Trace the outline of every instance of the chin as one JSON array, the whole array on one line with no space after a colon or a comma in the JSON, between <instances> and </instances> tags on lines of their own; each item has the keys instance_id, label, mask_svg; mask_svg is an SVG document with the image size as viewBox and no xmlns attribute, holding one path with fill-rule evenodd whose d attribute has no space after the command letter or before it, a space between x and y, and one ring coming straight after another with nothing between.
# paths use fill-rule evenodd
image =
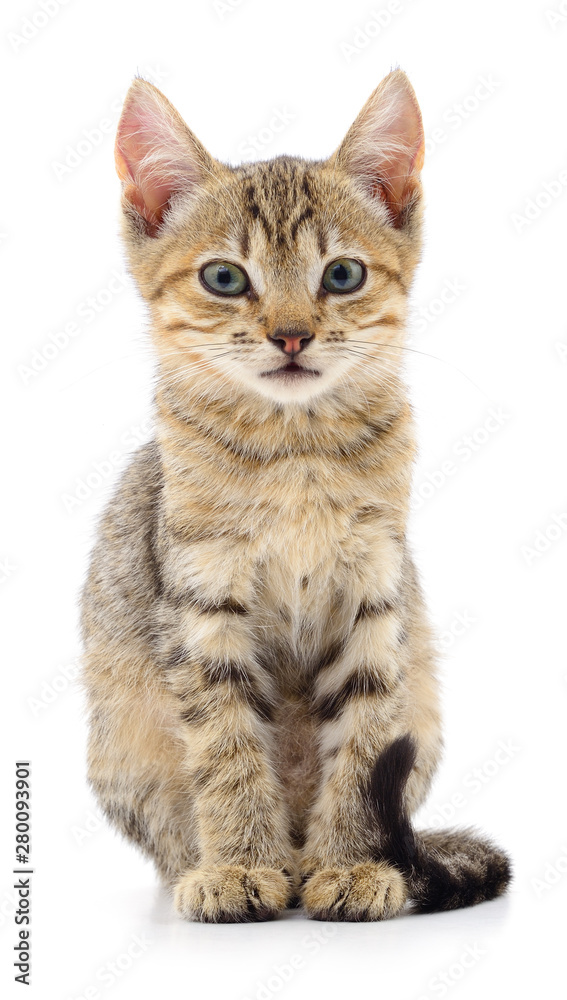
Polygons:
<instances>
[{"instance_id":1,"label":"chin","mask_svg":"<svg viewBox=\"0 0 567 1000\"><path fill-rule=\"evenodd\" d=\"M247 388L252 388L264 398L282 404L306 404L320 396L335 384L338 376L330 371L318 371L312 373L299 375L295 374L267 375L260 373L252 373L245 375L243 380Z\"/></svg>"}]
</instances>

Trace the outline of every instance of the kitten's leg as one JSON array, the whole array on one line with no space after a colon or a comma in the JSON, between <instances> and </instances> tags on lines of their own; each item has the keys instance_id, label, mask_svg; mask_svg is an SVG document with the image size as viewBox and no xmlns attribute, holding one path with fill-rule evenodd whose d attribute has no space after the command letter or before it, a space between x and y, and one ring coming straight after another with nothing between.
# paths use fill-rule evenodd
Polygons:
<instances>
[{"instance_id":1,"label":"kitten's leg","mask_svg":"<svg viewBox=\"0 0 567 1000\"><path fill-rule=\"evenodd\" d=\"M88 778L101 809L113 825L154 861L164 882L169 885L189 866L198 864L198 847L195 836L192 800L184 770L183 744L173 735L178 723L178 702L164 686L148 650L130 648L121 650L93 640L84 656L84 680L88 695L90 721L88 747Z\"/></svg>"},{"instance_id":2,"label":"kitten's leg","mask_svg":"<svg viewBox=\"0 0 567 1000\"><path fill-rule=\"evenodd\" d=\"M290 879L283 868L291 869L292 851L287 849L287 817L283 812L283 796L276 790L267 751L269 732L264 718L270 707L259 697L252 699L250 686L241 697L229 680L215 683L213 691L192 699L190 686L186 681L180 698L163 684L163 668L141 655L128 657L101 645L97 651L91 648L85 658L85 677L89 691L90 726L88 774L91 786L109 820L154 861L165 883L174 890L181 913L203 920L248 920L266 918L287 905Z\"/></svg>"},{"instance_id":3,"label":"kitten's leg","mask_svg":"<svg viewBox=\"0 0 567 1000\"><path fill-rule=\"evenodd\" d=\"M339 656L319 672L314 707L319 719L322 772L320 791L312 810L302 864L304 882L303 901L309 915L321 919L366 920L382 919L401 911L407 899L407 884L399 869L387 861L372 860L380 856L380 829L369 813L366 793L374 764L383 750L411 728L421 752L408 783L409 802L414 806L424 795L439 748L439 739L435 684L422 684L421 703L413 703L416 683L407 676L420 666L411 658L423 656L422 675L427 675L426 647L420 648L420 634L408 635L409 620L402 621L398 602L377 599L361 601L348 638Z\"/></svg>"},{"instance_id":4,"label":"kitten's leg","mask_svg":"<svg viewBox=\"0 0 567 1000\"><path fill-rule=\"evenodd\" d=\"M193 799L200 858L198 868L185 872L175 887L175 904L181 915L204 921L231 921L265 919L284 909L291 895L293 856L284 799L273 763L272 733L270 723L273 705L272 681L256 662L245 614L236 603L225 598L216 606L194 603L184 611L184 631L190 642L190 652L182 645L171 649L165 675L179 702L180 735L186 746L186 767L188 783Z\"/></svg>"}]
</instances>

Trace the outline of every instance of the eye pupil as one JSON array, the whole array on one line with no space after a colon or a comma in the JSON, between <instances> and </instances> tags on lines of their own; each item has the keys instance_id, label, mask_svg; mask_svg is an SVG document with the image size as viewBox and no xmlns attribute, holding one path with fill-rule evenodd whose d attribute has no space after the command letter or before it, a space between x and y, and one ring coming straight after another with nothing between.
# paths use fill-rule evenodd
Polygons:
<instances>
[{"instance_id":1,"label":"eye pupil","mask_svg":"<svg viewBox=\"0 0 567 1000\"><path fill-rule=\"evenodd\" d=\"M229 284L231 280L231 274L227 267L222 266L218 268L217 276L217 280L222 284Z\"/></svg>"},{"instance_id":2,"label":"eye pupil","mask_svg":"<svg viewBox=\"0 0 567 1000\"><path fill-rule=\"evenodd\" d=\"M345 283L348 278L348 273L346 268L343 264L339 264L334 268L333 275L334 280L340 283Z\"/></svg>"}]
</instances>

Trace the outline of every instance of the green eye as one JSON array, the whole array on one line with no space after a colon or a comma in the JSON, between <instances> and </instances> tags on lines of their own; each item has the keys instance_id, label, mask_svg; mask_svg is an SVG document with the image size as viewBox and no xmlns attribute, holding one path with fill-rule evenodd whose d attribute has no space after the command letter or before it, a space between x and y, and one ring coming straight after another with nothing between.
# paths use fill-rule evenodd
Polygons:
<instances>
[{"instance_id":1,"label":"green eye","mask_svg":"<svg viewBox=\"0 0 567 1000\"><path fill-rule=\"evenodd\" d=\"M362 282L365 275L365 270L362 264L356 260L347 258L340 258L330 264L325 271L323 278L323 286L327 291L335 293L350 292L357 288Z\"/></svg>"},{"instance_id":2,"label":"green eye","mask_svg":"<svg viewBox=\"0 0 567 1000\"><path fill-rule=\"evenodd\" d=\"M220 294L231 295L236 295L241 293L247 289L249 285L247 276L240 268L233 264L223 261L215 261L204 266L201 270L201 275L203 283L212 291Z\"/></svg>"}]
</instances>

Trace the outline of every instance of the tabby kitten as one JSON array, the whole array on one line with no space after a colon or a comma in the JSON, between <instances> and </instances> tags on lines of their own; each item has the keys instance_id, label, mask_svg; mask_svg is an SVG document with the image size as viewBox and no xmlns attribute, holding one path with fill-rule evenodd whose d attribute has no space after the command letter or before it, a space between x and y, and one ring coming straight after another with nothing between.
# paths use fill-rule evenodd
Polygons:
<instances>
[{"instance_id":1,"label":"tabby kitten","mask_svg":"<svg viewBox=\"0 0 567 1000\"><path fill-rule=\"evenodd\" d=\"M406 75L395 70L375 90L333 156L317 162L289 156L233 167L214 160L155 86L136 78L127 96L117 133L116 164L122 183L123 231L130 267L149 309L158 365L155 439L136 453L104 515L83 596L84 678L90 711L89 780L107 817L153 859L183 917L204 921L242 921L272 917L289 905L302 905L309 917L326 920L378 920L398 914L408 901L420 911L451 909L493 898L505 890L511 873L506 855L470 831L417 833L409 818L424 800L440 756L441 740L434 652L419 582L405 541L415 437L401 372L408 294L421 247L423 132L419 107Z\"/></svg>"}]
</instances>

